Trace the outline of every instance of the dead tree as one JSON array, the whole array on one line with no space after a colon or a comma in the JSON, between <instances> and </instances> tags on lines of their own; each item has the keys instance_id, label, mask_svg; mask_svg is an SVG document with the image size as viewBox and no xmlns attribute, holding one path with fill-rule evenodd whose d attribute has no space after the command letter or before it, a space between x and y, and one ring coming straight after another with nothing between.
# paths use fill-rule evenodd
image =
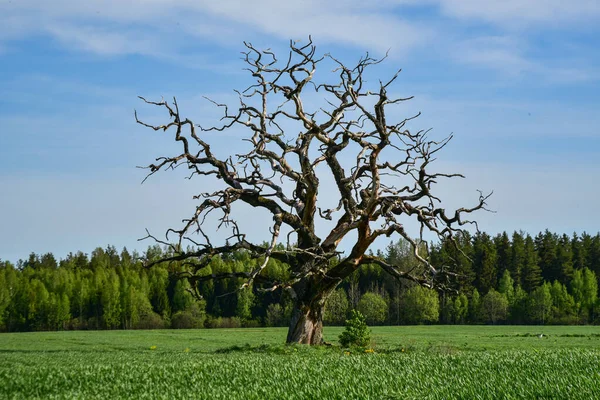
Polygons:
<instances>
[{"instance_id":1,"label":"dead tree","mask_svg":"<svg viewBox=\"0 0 600 400\"><path fill-rule=\"evenodd\" d=\"M477 224L462 217L485 207L487 197L480 194L478 202L469 208L458 208L450 213L441 207L441 200L432 193L433 185L441 178L463 177L459 174L429 172L435 154L448 144L452 136L436 141L428 138L428 131L411 132L406 124L418 115L395 122L389 121L386 113L390 107L411 98L388 98L388 89L398 76L399 71L388 81L378 83L371 92L365 78L365 69L383 61L365 55L351 68L329 54L318 58L311 40L303 47L291 41L287 60L280 62L271 50L260 51L247 42L243 58L255 83L239 94L239 104L234 108L212 102L223 110L222 126L203 127L181 116L177 102L150 101L140 97L144 102L165 109L170 121L163 125L153 125L136 118L137 122L156 131L173 131L182 149L180 154L159 158L148 167L150 176L161 170L186 165L191 171L191 176L211 176L221 183L223 189L197 196L198 204L192 216L184 221L181 229L168 229L166 241L154 239L171 246L174 254L159 261L185 261L189 267L184 275L194 287L199 282L211 279L244 278L245 286L261 281L263 290L289 289L295 304L287 337L289 343L320 344L323 340L322 331L323 309L326 300L339 283L363 265L376 264L394 277L411 280L428 287L442 287L451 272L431 265L419 242L427 231L441 238L454 238L468 224ZM377 237L399 235L411 243L416 258L424 268L405 270L366 253ZM235 202L264 210L272 216L269 245L253 244L240 229L232 210ZM202 273L212 257L237 250L244 250L261 259L260 266L248 272L220 275ZM209 133L237 128L246 130L250 149L247 153L218 158L208 142ZM229 226L233 232L224 245L213 245L205 223L206 216L213 212L219 213L219 226ZM271 257L289 265L290 279L280 282L264 282L263 270ZM327 197L335 196L334 206L324 207L319 193L322 174L329 174L336 187ZM316 83L314 77L318 66L325 63L333 65L334 83ZM307 92L320 95L324 105L312 110L303 102ZM330 222L330 229L323 233L314 226L319 219ZM421 228L413 236L408 232L403 222L410 221ZM345 238L352 241L344 253L338 247ZM185 240L193 244L193 250L182 250ZM177 235L177 243L170 243L169 234ZM286 247L275 246L285 241Z\"/></svg>"}]
</instances>

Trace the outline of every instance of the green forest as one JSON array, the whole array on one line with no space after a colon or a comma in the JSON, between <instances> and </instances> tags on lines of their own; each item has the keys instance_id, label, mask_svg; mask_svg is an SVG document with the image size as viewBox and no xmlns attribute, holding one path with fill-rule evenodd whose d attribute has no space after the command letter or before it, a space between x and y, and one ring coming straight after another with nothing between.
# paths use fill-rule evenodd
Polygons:
<instances>
[{"instance_id":1,"label":"green forest","mask_svg":"<svg viewBox=\"0 0 600 400\"><path fill-rule=\"evenodd\" d=\"M591 324L599 322L598 279L600 275L600 234L558 235L547 230L533 237L522 232L492 236L482 232L460 238L458 248L449 242L428 245L431 263L457 273L447 284L448 290L440 292L427 289L408 281L399 281L390 277L377 266L363 267L346 280L329 299L325 311L325 322L330 325L342 325L350 310L359 309L371 325L434 324ZM144 264L167 255L166 250L155 244L141 254L124 249L119 252L115 247L97 248L89 255L80 252L72 253L59 260L51 253L39 255L32 253L27 260L20 260L15 264L0 260L0 331L74 330L81 329L141 329L285 326L291 313L292 301L284 290L266 291L257 282L250 289L238 290L244 280L234 279L201 282L192 289L185 279L177 279L186 266L174 262L145 269ZM252 270L263 261L238 250L226 256L213 257L204 274L220 274ZM408 270L419 267L407 242L398 240L376 254ZM282 281L286 279L287 265L270 259L265 272L269 277ZM200 295L199 301L192 293Z\"/></svg>"}]
</instances>

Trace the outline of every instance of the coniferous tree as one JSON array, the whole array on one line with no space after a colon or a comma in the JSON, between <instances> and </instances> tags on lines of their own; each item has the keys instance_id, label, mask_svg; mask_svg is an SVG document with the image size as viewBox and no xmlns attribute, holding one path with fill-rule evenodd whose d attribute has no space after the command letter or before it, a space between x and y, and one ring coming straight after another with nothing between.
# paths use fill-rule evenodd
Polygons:
<instances>
[{"instance_id":1,"label":"coniferous tree","mask_svg":"<svg viewBox=\"0 0 600 400\"><path fill-rule=\"evenodd\" d=\"M473 250L474 254L474 268L476 275L475 285L480 292L486 293L492 288L496 287L497 279L496 264L497 256L495 247L489 235L485 233L478 233L474 238Z\"/></svg>"},{"instance_id":2,"label":"coniferous tree","mask_svg":"<svg viewBox=\"0 0 600 400\"><path fill-rule=\"evenodd\" d=\"M574 270L581 270L586 267L587 263L587 253L584 247L583 248L583 243L581 239L577 234L578 233L573 233L571 240L571 246L573 262L573 266Z\"/></svg>"},{"instance_id":3,"label":"coniferous tree","mask_svg":"<svg viewBox=\"0 0 600 400\"><path fill-rule=\"evenodd\" d=\"M542 283L541 270L538 264L538 259L533 239L528 234L525 239L525 262L523 266L523 287L525 291L530 292L537 288Z\"/></svg>"},{"instance_id":4,"label":"coniferous tree","mask_svg":"<svg viewBox=\"0 0 600 400\"><path fill-rule=\"evenodd\" d=\"M538 256L538 263L541 270L543 279L548 283L560 278L560 267L557 258L557 252L558 240L557 236L546 229L543 233L538 234L535 239L535 246Z\"/></svg>"},{"instance_id":5,"label":"coniferous tree","mask_svg":"<svg viewBox=\"0 0 600 400\"><path fill-rule=\"evenodd\" d=\"M178 328L202 327L206 316L205 302L193 298L190 292L196 289L212 306L210 312L213 317L235 317L243 321L271 323L274 317L282 325L289 317L289 302L284 291L262 291L259 282L242 292L236 291L243 281L231 282L216 287L212 281L198 283L193 289L188 282L176 279L172 275L182 270L177 262L146 269L125 249L118 255L112 246L94 251L90 260L82 252L72 253L58 262L50 252L42 255L30 254L27 260L17 263L18 268L5 261L0 261L0 330L152 328L162 327L169 323ZM592 323L598 319L598 275L589 268L571 270L575 265L594 264L595 246L600 237L583 233L581 237L551 234L547 231L537 236L538 248L544 249L550 237L556 239L554 265L550 270L558 271L557 279L545 285L550 293L551 307L546 311L547 302L543 290L537 290L543 284L532 237L515 232L512 236L508 264L493 289L507 298L509 312L506 320L511 323ZM442 323L491 322L485 315L479 292L474 292L467 275L474 274L473 265L489 259L486 245L491 243L496 256L495 271L503 265L499 260L508 235L498 235L493 240L480 234L472 238L456 238L467 255L477 253L470 260L448 243L438 243L431 246L431 256L437 266L454 263L455 272L464 272L451 282L458 291L457 295L441 294L438 299L438 309ZM345 280L332 296L343 295L346 305L335 319L330 315L333 310L328 306L325 310L327 323L338 323L345 318L345 310L349 308L348 293L354 293L358 305L362 293L374 293L387 303L385 321L395 324L406 321L406 283L387 279L378 266L367 265ZM249 271L262 261L250 258L243 250L210 259L211 273ZM410 249L401 242L389 244L385 253L378 251L378 256L410 268L412 261ZM285 263L272 259L266 266L266 273L275 280L286 277L289 271ZM152 246L147 253L156 256L164 250ZM519 275L525 287L513 279Z\"/></svg>"},{"instance_id":6,"label":"coniferous tree","mask_svg":"<svg viewBox=\"0 0 600 400\"><path fill-rule=\"evenodd\" d=\"M522 232L517 232L515 231L512 236L511 256L509 265L509 269L511 276L513 280L516 284L522 284L522 274L524 269L525 261L525 245L524 236Z\"/></svg>"},{"instance_id":7,"label":"coniferous tree","mask_svg":"<svg viewBox=\"0 0 600 400\"><path fill-rule=\"evenodd\" d=\"M566 235L562 235L559 240L557 248L557 256L556 260L558 273L558 279L562 284L567 285L569 284L572 278L574 270L573 267L573 253L570 238Z\"/></svg>"},{"instance_id":8,"label":"coniferous tree","mask_svg":"<svg viewBox=\"0 0 600 400\"><path fill-rule=\"evenodd\" d=\"M595 274L598 279L600 279L600 233L594 236L591 241L589 251L589 257L588 268Z\"/></svg>"},{"instance_id":9,"label":"coniferous tree","mask_svg":"<svg viewBox=\"0 0 600 400\"><path fill-rule=\"evenodd\" d=\"M152 268L149 272L148 283L149 281L149 298L154 311L162 317L167 319L170 315L170 305L167 290L169 283L169 278L168 273L165 269L157 268Z\"/></svg>"},{"instance_id":10,"label":"coniferous tree","mask_svg":"<svg viewBox=\"0 0 600 400\"><path fill-rule=\"evenodd\" d=\"M38 255L32 252L29 256L27 261L25 261L24 266L24 268L29 268L33 270L35 270L39 269L40 263L40 259Z\"/></svg>"},{"instance_id":11,"label":"coniferous tree","mask_svg":"<svg viewBox=\"0 0 600 400\"><path fill-rule=\"evenodd\" d=\"M592 244L593 240L592 236L586 232L583 232L581 236L581 247L584 259L583 265L581 267L582 269L586 268L590 268L593 261L593 256L591 253Z\"/></svg>"},{"instance_id":12,"label":"coniferous tree","mask_svg":"<svg viewBox=\"0 0 600 400\"><path fill-rule=\"evenodd\" d=\"M494 243L497 255L496 259L496 263L497 279L500 280L506 270L510 270L510 265L512 256L511 251L511 245L510 240L506 232L501 233L494 238Z\"/></svg>"},{"instance_id":13,"label":"coniferous tree","mask_svg":"<svg viewBox=\"0 0 600 400\"><path fill-rule=\"evenodd\" d=\"M466 233L456 239L456 243L452 243L449 239L442 242L437 246L432 246L432 261L438 265L446 265L453 269L457 274L455 281L456 287L458 291L470 293L473 288L473 283L476 279L476 275L473 266L474 250L472 242L472 238L470 234Z\"/></svg>"},{"instance_id":14,"label":"coniferous tree","mask_svg":"<svg viewBox=\"0 0 600 400\"><path fill-rule=\"evenodd\" d=\"M53 254L51 253L47 253L43 255L42 255L39 262L39 268L44 269L54 270L58 268L58 264Z\"/></svg>"}]
</instances>

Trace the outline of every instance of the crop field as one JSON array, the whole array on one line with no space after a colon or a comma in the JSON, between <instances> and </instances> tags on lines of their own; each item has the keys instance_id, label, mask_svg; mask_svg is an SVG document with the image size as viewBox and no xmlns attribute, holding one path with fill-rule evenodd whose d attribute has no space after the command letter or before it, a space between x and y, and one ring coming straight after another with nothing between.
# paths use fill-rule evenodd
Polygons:
<instances>
[{"instance_id":1,"label":"crop field","mask_svg":"<svg viewBox=\"0 0 600 400\"><path fill-rule=\"evenodd\" d=\"M600 327L464 326L416 326L412 327L372 327L373 349L347 351L338 346L336 339L342 328L326 327L325 336L333 345L316 348L282 345L287 330L280 328L209 330L105 331L0 334L0 398L59 398L106 399L129 398L268 399L364 398L383 399L512 399L530 398L557 399L600 399Z\"/></svg>"}]
</instances>

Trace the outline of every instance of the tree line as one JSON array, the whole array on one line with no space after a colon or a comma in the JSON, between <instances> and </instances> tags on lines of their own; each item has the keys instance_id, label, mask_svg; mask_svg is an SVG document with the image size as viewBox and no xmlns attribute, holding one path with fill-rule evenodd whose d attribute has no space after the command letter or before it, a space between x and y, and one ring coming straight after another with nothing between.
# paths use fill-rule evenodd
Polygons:
<instances>
[{"instance_id":1,"label":"tree line","mask_svg":"<svg viewBox=\"0 0 600 400\"><path fill-rule=\"evenodd\" d=\"M366 265L346 279L327 301L324 318L327 324L342 324L350 310L357 309L365 315L369 324L408 324L431 323L462 324L486 323L539 324L586 324L599 322L598 279L600 275L600 234L593 236L586 233L560 236L547 230L533 237L522 232L503 233L493 237L484 232L458 238L458 247L449 241L426 245L432 263L453 272L447 286L449 290L437 292L412 283L391 278L378 265ZM58 261L52 253L40 255L32 253L27 260L19 260L16 265L0 260L0 331L15 331L86 329L139 329L268 326L285 326L290 318L293 302L286 290L271 291L256 281L249 289L238 290L244 281L240 278L199 281L195 288L179 276L186 270L184 265L176 262L145 268L144 263L164 257L167 251L156 245L150 247L142 254L124 249L119 252L115 247L97 248L89 255L77 251ZM204 274L219 276L253 270L264 260L252 258L248 252L239 250L212 258ZM377 252L379 256L407 271L421 269L408 242L400 240ZM270 279L284 281L289 273L288 265L276 260L269 260L265 273Z\"/></svg>"}]
</instances>

